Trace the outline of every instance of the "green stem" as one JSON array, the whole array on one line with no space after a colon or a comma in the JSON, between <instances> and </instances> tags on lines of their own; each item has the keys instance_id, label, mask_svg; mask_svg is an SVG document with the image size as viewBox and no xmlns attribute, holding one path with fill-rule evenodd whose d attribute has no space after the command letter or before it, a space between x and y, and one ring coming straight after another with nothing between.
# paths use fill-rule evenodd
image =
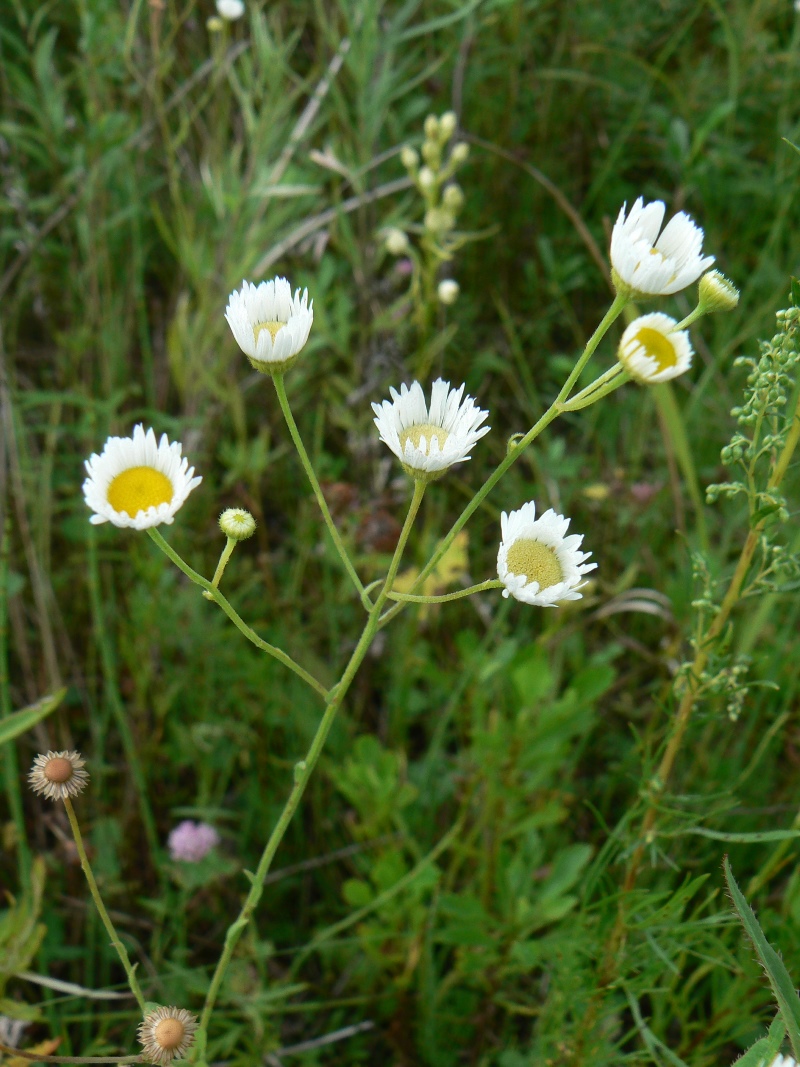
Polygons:
<instances>
[{"instance_id":1,"label":"green stem","mask_svg":"<svg viewBox=\"0 0 800 1067\"><path fill-rule=\"evenodd\" d=\"M70 798L64 796L63 801L70 824L82 867L93 899L105 928L125 970L130 988L138 1003L143 1015L147 1013L145 1001L135 974L135 968L131 963L126 950L120 939L103 903L85 849L81 833Z\"/></svg>"},{"instance_id":2,"label":"green stem","mask_svg":"<svg viewBox=\"0 0 800 1067\"><path fill-rule=\"evenodd\" d=\"M618 363L605 372L587 387L578 393L563 406L565 411L577 411L589 406L615 391L630 380L630 374Z\"/></svg>"},{"instance_id":3,"label":"green stem","mask_svg":"<svg viewBox=\"0 0 800 1067\"><path fill-rule=\"evenodd\" d=\"M241 618L222 593L200 574L192 569L168 543L154 526L147 531L151 538L172 562L194 583L203 588L220 607L241 633L257 647L266 652L300 677L324 699L328 698L328 691L316 678L303 668L287 653L259 637Z\"/></svg>"},{"instance_id":4,"label":"green stem","mask_svg":"<svg viewBox=\"0 0 800 1067\"><path fill-rule=\"evenodd\" d=\"M423 567L413 586L413 590L417 590L443 557L457 535L502 477L545 428L567 409L567 398L572 387L605 333L622 311L628 300L626 296L618 294L601 322L587 343L584 351L555 401L536 423L507 454L471 500L437 547L427 564ZM402 603L397 603L381 617L380 626L386 625L403 607Z\"/></svg>"},{"instance_id":5,"label":"green stem","mask_svg":"<svg viewBox=\"0 0 800 1067\"><path fill-rule=\"evenodd\" d=\"M693 311L673 327L671 332L686 329L709 311L708 307L703 305L698 304Z\"/></svg>"},{"instance_id":6,"label":"green stem","mask_svg":"<svg viewBox=\"0 0 800 1067\"><path fill-rule=\"evenodd\" d=\"M607 312L587 343L583 353L570 374L556 399L556 405L566 401L592 355L607 331L623 310L629 300L628 296L618 293Z\"/></svg>"},{"instance_id":7,"label":"green stem","mask_svg":"<svg viewBox=\"0 0 800 1067\"><path fill-rule=\"evenodd\" d=\"M425 604L439 604L469 596L476 593L493 589L503 588L503 583L495 578L449 594L428 596L400 593L392 591L388 595L388 599L395 601Z\"/></svg>"},{"instance_id":8,"label":"green stem","mask_svg":"<svg viewBox=\"0 0 800 1067\"><path fill-rule=\"evenodd\" d=\"M370 613L361 636L338 684L331 689L325 711L304 760L297 763L294 770L294 783L280 816L267 842L252 880L252 885L238 917L227 930L223 950L214 972L206 997L196 1041L198 1061L204 1063L208 1025L225 975L237 944L262 896L265 880L274 857L298 806L321 753L337 713L378 629L380 614L396 576L405 546L425 492L425 482L416 481L409 509L381 591Z\"/></svg>"},{"instance_id":9,"label":"green stem","mask_svg":"<svg viewBox=\"0 0 800 1067\"><path fill-rule=\"evenodd\" d=\"M349 557L328 507L291 411L286 392L283 374L275 374L273 378L280 406L292 439L334 544L345 568L358 593L363 605L368 612L372 609L372 605L365 593L363 585Z\"/></svg>"},{"instance_id":10,"label":"green stem","mask_svg":"<svg viewBox=\"0 0 800 1067\"><path fill-rule=\"evenodd\" d=\"M211 584L214 588L218 588L220 582L228 562L238 542L236 539L228 537L219 559Z\"/></svg>"}]
</instances>

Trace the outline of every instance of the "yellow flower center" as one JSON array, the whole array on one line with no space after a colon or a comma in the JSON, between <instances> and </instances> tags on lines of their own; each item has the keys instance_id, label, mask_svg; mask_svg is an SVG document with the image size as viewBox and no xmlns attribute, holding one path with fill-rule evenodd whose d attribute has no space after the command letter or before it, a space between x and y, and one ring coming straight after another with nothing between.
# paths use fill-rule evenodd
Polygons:
<instances>
[{"instance_id":1,"label":"yellow flower center","mask_svg":"<svg viewBox=\"0 0 800 1067\"><path fill-rule=\"evenodd\" d=\"M677 364L677 355L676 350L669 338L659 331L648 327L641 327L636 333L633 340L643 347L647 355L656 361L659 372Z\"/></svg>"},{"instance_id":2,"label":"yellow flower center","mask_svg":"<svg viewBox=\"0 0 800 1067\"><path fill-rule=\"evenodd\" d=\"M564 576L560 563L553 549L533 539L521 538L510 547L507 556L507 565L510 572L517 575L524 575L529 582L538 582L541 590L546 589L561 582Z\"/></svg>"},{"instance_id":3,"label":"yellow flower center","mask_svg":"<svg viewBox=\"0 0 800 1067\"><path fill-rule=\"evenodd\" d=\"M170 1050L177 1048L183 1040L185 1033L185 1029L180 1020L171 1017L160 1020L155 1028L154 1035L155 1041L161 1049Z\"/></svg>"},{"instance_id":4,"label":"yellow flower center","mask_svg":"<svg viewBox=\"0 0 800 1067\"><path fill-rule=\"evenodd\" d=\"M441 427L431 424L419 424L407 428L400 433L400 440L401 448L405 451L406 443L410 440L413 446L419 449L422 436L426 439L425 455L430 454L432 439L436 435L440 451L443 449L450 434Z\"/></svg>"},{"instance_id":5,"label":"yellow flower center","mask_svg":"<svg viewBox=\"0 0 800 1067\"><path fill-rule=\"evenodd\" d=\"M254 334L256 342L257 342L261 332L266 329L270 334L273 342L274 342L277 334L282 327L286 325L286 322L272 321L266 321L268 322L258 323L254 328Z\"/></svg>"},{"instance_id":6,"label":"yellow flower center","mask_svg":"<svg viewBox=\"0 0 800 1067\"><path fill-rule=\"evenodd\" d=\"M73 771L73 766L70 760L64 757L56 757L49 760L44 769L44 775L49 782L56 784L62 784L68 781L72 777Z\"/></svg>"},{"instance_id":7,"label":"yellow flower center","mask_svg":"<svg viewBox=\"0 0 800 1067\"><path fill-rule=\"evenodd\" d=\"M164 503L171 503L173 496L173 486L169 478L161 472L149 466L140 466L126 469L115 477L108 488L107 499L114 510L127 513L133 519L139 512Z\"/></svg>"}]
</instances>

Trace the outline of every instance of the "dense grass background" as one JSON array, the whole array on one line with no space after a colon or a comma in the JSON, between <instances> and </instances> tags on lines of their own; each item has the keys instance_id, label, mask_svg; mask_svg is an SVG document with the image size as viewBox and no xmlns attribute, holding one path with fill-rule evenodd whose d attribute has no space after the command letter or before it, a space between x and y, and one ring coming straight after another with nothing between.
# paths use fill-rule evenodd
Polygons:
<instances>
[{"instance_id":1,"label":"dense grass background","mask_svg":"<svg viewBox=\"0 0 800 1067\"><path fill-rule=\"evenodd\" d=\"M669 686L692 629L692 551L704 551L711 577L724 580L747 530L736 503L704 508L703 487L725 476L718 462L745 379L732 362L770 334L798 263L798 156L783 142L800 138L800 18L786 0L613 0L503 0L249 4L246 18L215 33L205 27L213 8L195 3L9 0L0 27L2 272L0 499L6 528L2 712L67 685L65 702L43 725L7 749L0 880L13 921L1 930L11 971L30 971L97 989L120 985L122 973L90 906L62 811L23 792L22 775L37 750L78 746L91 763L92 787L77 805L103 893L154 1000L195 1007L255 863L320 715L319 702L294 677L241 641L221 613L169 566L143 534L89 525L80 491L84 458L140 419L177 437L204 480L167 535L197 570L211 575L222 543L215 521L224 506L247 506L259 520L258 536L235 553L225 591L252 626L333 683L359 632L360 614L304 483L269 382L250 371L222 317L232 287L280 272L314 296L312 339L287 381L292 405L362 577L378 577L393 547L409 488L376 437L369 405L425 363L400 303L406 284L379 238L384 226L420 220L417 195L398 187L401 146L419 143L425 114L455 108L470 146L463 228L478 233L453 266L463 294L437 325L457 328L430 366L489 407L493 429L467 464L431 490L407 560L419 563L517 433L547 406L611 299L602 264L618 207L640 194L689 211L706 230L706 247L743 292L737 313L705 319L695 330L696 368L674 387L674 413L631 385L597 407L562 420L519 462L469 527L468 570L475 582L494 573L499 513L532 498L567 513L601 566L579 604L549 613L492 596L404 614L385 632L351 691L252 927L240 946L212 1031L212 1057L231 1063L453 1065L730 1064L772 1017L768 990L723 897L724 851L795 978L800 972L800 881L794 844L728 843L684 831L744 832L791 827L798 814L797 609L794 594L775 595L738 613L730 641L775 688L749 689L739 721L730 722L724 696L703 702L689 730L610 988L598 988L626 857L641 819L642 797L674 706ZM61 1055L131 1051L135 1011L10 978L0 1010L32 1017L25 1043L61 1035ZM224 838L214 862L194 869L169 864L166 835L185 816L213 822ZM32 887L32 856L45 857L41 944L16 958L8 942ZM348 1026L347 1039L294 1052L290 1048ZM679 317L691 308L692 291L661 303ZM598 366L611 362L615 332L600 351Z\"/></svg>"}]
</instances>

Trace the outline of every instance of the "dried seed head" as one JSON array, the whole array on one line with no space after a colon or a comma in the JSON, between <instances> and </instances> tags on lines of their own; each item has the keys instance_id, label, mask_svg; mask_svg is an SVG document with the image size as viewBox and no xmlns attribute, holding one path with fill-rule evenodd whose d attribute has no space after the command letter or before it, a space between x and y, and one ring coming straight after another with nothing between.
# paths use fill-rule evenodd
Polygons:
<instances>
[{"instance_id":1,"label":"dried seed head","mask_svg":"<svg viewBox=\"0 0 800 1067\"><path fill-rule=\"evenodd\" d=\"M49 752L37 755L28 777L28 781L33 791L52 800L62 800L68 797L80 795L89 779L88 773L84 770L85 762L77 751Z\"/></svg>"},{"instance_id":2,"label":"dried seed head","mask_svg":"<svg viewBox=\"0 0 800 1067\"><path fill-rule=\"evenodd\" d=\"M174 1007L159 1007L146 1014L138 1029L138 1038L143 1047L143 1059L167 1067L174 1058L179 1060L192 1045L197 1027L197 1018L187 1010Z\"/></svg>"}]
</instances>

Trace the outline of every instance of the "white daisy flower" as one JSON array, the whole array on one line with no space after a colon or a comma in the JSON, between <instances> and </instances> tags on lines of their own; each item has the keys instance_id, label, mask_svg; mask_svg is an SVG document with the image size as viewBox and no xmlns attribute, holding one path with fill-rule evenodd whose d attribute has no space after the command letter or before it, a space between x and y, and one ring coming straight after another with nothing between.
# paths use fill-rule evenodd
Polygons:
<instances>
[{"instance_id":1,"label":"white daisy flower","mask_svg":"<svg viewBox=\"0 0 800 1067\"><path fill-rule=\"evenodd\" d=\"M579 551L583 535L565 535L571 521L550 509L537 519L535 502L531 501L509 514L503 512L501 516L502 539L499 548L497 563L498 576L506 587L503 591L504 598L511 595L516 599L529 604L546 607L555 606L561 601L581 599L582 595L578 590L587 583L581 581L582 576L596 568L598 564L585 562L591 554Z\"/></svg>"},{"instance_id":2,"label":"white daisy flower","mask_svg":"<svg viewBox=\"0 0 800 1067\"><path fill-rule=\"evenodd\" d=\"M413 478L433 480L439 477L452 465L469 459L469 453L476 442L491 429L481 426L489 412L479 408L473 398L467 395L462 401L465 385L451 391L450 383L439 378L432 385L430 407L426 403L421 385L415 380L410 387L402 384L399 394L394 388L390 389L392 400L372 405L380 438L400 460L406 470Z\"/></svg>"},{"instance_id":3,"label":"white daisy flower","mask_svg":"<svg viewBox=\"0 0 800 1067\"><path fill-rule=\"evenodd\" d=\"M94 454L84 463L89 476L82 485L86 504L94 511L90 523L97 524L109 521L119 527L131 527L141 530L164 523L171 524L178 509L183 505L191 491L203 480L194 476L194 467L188 467L188 459L181 456L181 443L170 443L165 433L157 444L152 427L145 433L143 425L134 426L133 437L108 437L101 455Z\"/></svg>"},{"instance_id":4,"label":"white daisy flower","mask_svg":"<svg viewBox=\"0 0 800 1067\"><path fill-rule=\"evenodd\" d=\"M313 301L308 305L308 291L304 290L301 298L299 288L293 299L289 282L284 278L277 277L273 280L256 285L243 281L241 291L233 291L230 295L225 315L237 342L255 369L265 373L283 373L307 342L313 319Z\"/></svg>"},{"instance_id":5,"label":"white daisy flower","mask_svg":"<svg viewBox=\"0 0 800 1067\"><path fill-rule=\"evenodd\" d=\"M615 283L643 295L666 295L678 292L694 282L714 261L714 256L702 257L703 230L683 211L673 217L659 235L665 212L665 204L660 201L644 204L643 198L638 197L626 218L626 204L621 208L612 232L610 254Z\"/></svg>"},{"instance_id":6,"label":"white daisy flower","mask_svg":"<svg viewBox=\"0 0 800 1067\"><path fill-rule=\"evenodd\" d=\"M623 332L618 351L618 360L636 381L644 384L662 382L684 373L691 365L693 353L688 331L675 329L677 321L665 314L658 312L638 317Z\"/></svg>"}]
</instances>

